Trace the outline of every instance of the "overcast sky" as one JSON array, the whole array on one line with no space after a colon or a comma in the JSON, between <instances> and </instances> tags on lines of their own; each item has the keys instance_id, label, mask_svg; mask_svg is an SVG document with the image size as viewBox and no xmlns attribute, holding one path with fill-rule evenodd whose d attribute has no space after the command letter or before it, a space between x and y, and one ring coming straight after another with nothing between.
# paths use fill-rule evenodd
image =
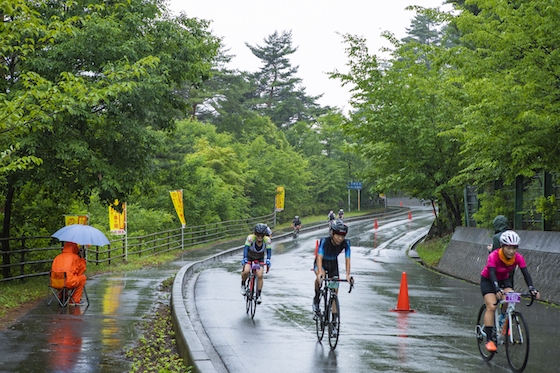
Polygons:
<instances>
[{"instance_id":1,"label":"overcast sky","mask_svg":"<svg viewBox=\"0 0 560 373\"><path fill-rule=\"evenodd\" d=\"M292 46L299 49L289 57L292 65L299 67L297 76L302 79L308 95L324 95L318 102L322 105L336 106L348 110L349 94L347 88L342 88L339 81L330 79L325 73L336 69L345 73L347 60L342 37L336 33L361 36L367 39L370 54L380 54L379 49L390 45L380 36L383 31L391 31L399 39L404 37L415 13L404 9L410 5L419 5L425 7L441 7L444 0L281 0L277 1L255 0L169 0L169 6L174 13L185 12L188 16L212 21L210 28L214 35L222 38L231 55L235 55L229 67L251 72L257 71L261 66L260 60L252 54L245 44L256 45L264 45L263 39L275 32L292 31Z\"/></svg>"}]
</instances>

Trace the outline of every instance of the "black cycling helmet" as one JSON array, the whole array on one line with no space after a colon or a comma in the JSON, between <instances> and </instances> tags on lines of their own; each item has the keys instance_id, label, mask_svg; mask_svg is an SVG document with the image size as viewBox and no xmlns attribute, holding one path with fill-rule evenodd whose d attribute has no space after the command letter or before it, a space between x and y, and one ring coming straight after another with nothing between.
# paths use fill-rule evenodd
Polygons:
<instances>
[{"instance_id":1,"label":"black cycling helmet","mask_svg":"<svg viewBox=\"0 0 560 373\"><path fill-rule=\"evenodd\" d=\"M342 220L338 219L331 225L331 232L334 234L346 235L348 232L348 227L344 224Z\"/></svg>"},{"instance_id":2,"label":"black cycling helmet","mask_svg":"<svg viewBox=\"0 0 560 373\"><path fill-rule=\"evenodd\" d=\"M262 223L257 223L254 229L254 233L257 234L261 234L266 235L267 233L267 225Z\"/></svg>"}]
</instances>

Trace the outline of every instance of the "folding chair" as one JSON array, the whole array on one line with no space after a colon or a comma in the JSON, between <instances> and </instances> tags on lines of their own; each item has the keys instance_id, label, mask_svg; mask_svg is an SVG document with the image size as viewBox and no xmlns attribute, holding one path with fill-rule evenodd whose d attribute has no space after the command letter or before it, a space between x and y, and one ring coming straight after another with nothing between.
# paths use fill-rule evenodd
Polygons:
<instances>
[{"instance_id":1,"label":"folding chair","mask_svg":"<svg viewBox=\"0 0 560 373\"><path fill-rule=\"evenodd\" d=\"M65 307L69 304L76 289L77 288L70 288L66 287L66 272L57 272L50 270L50 280L49 287L52 293L52 296L46 305L50 305L53 299L56 299L61 307Z\"/></svg>"}]
</instances>

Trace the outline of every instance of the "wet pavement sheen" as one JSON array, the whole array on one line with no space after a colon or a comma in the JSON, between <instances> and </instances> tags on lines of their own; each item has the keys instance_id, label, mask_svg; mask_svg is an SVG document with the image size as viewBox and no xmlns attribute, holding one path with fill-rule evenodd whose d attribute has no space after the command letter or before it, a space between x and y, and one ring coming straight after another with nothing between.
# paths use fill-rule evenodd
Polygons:
<instances>
[{"instance_id":1,"label":"wet pavement sheen","mask_svg":"<svg viewBox=\"0 0 560 373\"><path fill-rule=\"evenodd\" d=\"M214 366L218 372L261 372L265 366L267 372L393 372L397 373L418 372L442 373L455 372L510 372L503 345L490 363L484 363L479 354L474 334L477 312L483 301L478 286L430 271L407 257L406 252L412 243L427 233L432 218L429 212L414 211L412 222L405 218L380 220L378 230L373 229L373 221L350 223L349 237L352 242L352 274L357 282L354 290L348 295L346 284L340 284L341 331L337 349L332 352L326 339L317 343L311 309L314 275L311 270L316 239L326 235L328 231L301 234L299 239L275 243L271 269L264 282L264 301L257 309L254 319L246 315L243 297L239 294L240 274L240 257L225 258L222 265L206 269L193 278L200 333L204 333ZM557 372L560 359L554 345L560 329L557 323L559 310L540 304L528 308L523 305L518 307L530 324L531 350L526 372ZM403 271L407 274L409 300L413 313L390 312L397 304Z\"/></svg>"},{"instance_id":2,"label":"wet pavement sheen","mask_svg":"<svg viewBox=\"0 0 560 373\"><path fill-rule=\"evenodd\" d=\"M139 326L143 318L159 301L168 304L168 293L160 293L157 288L165 280L175 275L182 266L213 254L224 248L217 246L207 250L201 250L185 253L181 259L159 267L118 274L99 275L88 279L86 287L90 302L89 306L61 308L54 302L47 306L46 301L30 311L5 330L0 331L0 373L35 373L74 372L87 373L91 372L116 373L128 372L131 364L124 359L124 351L138 339L140 331ZM45 279L45 295L47 295L47 279Z\"/></svg>"}]
</instances>

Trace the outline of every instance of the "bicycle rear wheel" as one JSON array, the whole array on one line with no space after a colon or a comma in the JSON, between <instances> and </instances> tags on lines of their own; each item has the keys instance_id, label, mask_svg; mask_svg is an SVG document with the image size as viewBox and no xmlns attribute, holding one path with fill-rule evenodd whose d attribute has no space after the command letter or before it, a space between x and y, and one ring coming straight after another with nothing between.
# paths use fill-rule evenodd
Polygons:
<instances>
[{"instance_id":1,"label":"bicycle rear wheel","mask_svg":"<svg viewBox=\"0 0 560 373\"><path fill-rule=\"evenodd\" d=\"M316 323L316 334L319 342L321 342L324 335L325 328L326 324L325 325L326 313L325 314L327 302L326 304L325 292L321 291L319 301L319 312L314 315L314 319Z\"/></svg>"},{"instance_id":2,"label":"bicycle rear wheel","mask_svg":"<svg viewBox=\"0 0 560 373\"><path fill-rule=\"evenodd\" d=\"M254 275L252 285L250 290L251 298L251 305L250 312L251 318L255 318L254 317L256 311L257 303L257 298L258 278Z\"/></svg>"},{"instance_id":3,"label":"bicycle rear wheel","mask_svg":"<svg viewBox=\"0 0 560 373\"><path fill-rule=\"evenodd\" d=\"M515 373L519 373L523 371L527 365L529 354L529 348L530 344L528 327L521 312L514 311L511 316L511 327L507 329L511 333L506 337L506 352L508 361L512 369Z\"/></svg>"},{"instance_id":4,"label":"bicycle rear wheel","mask_svg":"<svg viewBox=\"0 0 560 373\"><path fill-rule=\"evenodd\" d=\"M333 351L336 348L338 341L340 329L340 310L338 297L334 294L330 300L330 303L327 312L329 321L328 324L329 343ZM332 311L333 306L337 311L335 315Z\"/></svg>"},{"instance_id":5,"label":"bicycle rear wheel","mask_svg":"<svg viewBox=\"0 0 560 373\"><path fill-rule=\"evenodd\" d=\"M486 349L486 336L484 332L484 316L486 312L486 306L484 303L480 308L477 318L477 323L475 329L475 333L477 341L478 348L481 355L484 361L490 361L493 357L495 353L491 352Z\"/></svg>"}]
</instances>

